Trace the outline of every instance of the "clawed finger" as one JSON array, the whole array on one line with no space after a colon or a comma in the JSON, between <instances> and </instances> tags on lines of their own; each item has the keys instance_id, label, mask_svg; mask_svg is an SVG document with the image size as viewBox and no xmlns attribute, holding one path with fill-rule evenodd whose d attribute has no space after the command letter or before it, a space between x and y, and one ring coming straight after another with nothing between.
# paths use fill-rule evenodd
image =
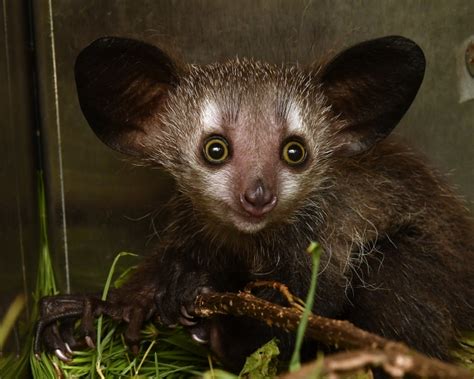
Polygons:
<instances>
[{"instance_id":1,"label":"clawed finger","mask_svg":"<svg viewBox=\"0 0 474 379\"><path fill-rule=\"evenodd\" d=\"M189 327L192 326L196 325L198 323L197 319L193 316L190 315L190 314L184 305L182 305L180 309L181 315L179 318L179 322L181 325Z\"/></svg>"},{"instance_id":2,"label":"clawed finger","mask_svg":"<svg viewBox=\"0 0 474 379\"><path fill-rule=\"evenodd\" d=\"M81 321L80 326L80 334L83 336L86 343L91 349L95 348L95 343L94 343L96 336L94 321L95 321L94 309L94 305L91 299L85 299L84 301L83 312Z\"/></svg>"},{"instance_id":3,"label":"clawed finger","mask_svg":"<svg viewBox=\"0 0 474 379\"><path fill-rule=\"evenodd\" d=\"M76 348L79 345L74 336L74 334L75 324L76 320L71 318L72 319L67 319L63 320L59 326L59 333L62 340L65 344L68 351L68 353L72 354L72 349Z\"/></svg>"},{"instance_id":4,"label":"clawed finger","mask_svg":"<svg viewBox=\"0 0 474 379\"><path fill-rule=\"evenodd\" d=\"M126 330L124 334L124 339L134 355L138 354L139 350L140 332L143 326L144 320L145 319L144 310L141 308L133 308L129 314L129 322Z\"/></svg>"},{"instance_id":5,"label":"clawed finger","mask_svg":"<svg viewBox=\"0 0 474 379\"><path fill-rule=\"evenodd\" d=\"M53 324L44 329L43 336L45 345L47 346L49 351L54 353L59 359L65 362L69 362L71 360L71 356L66 345L61 338L58 328L57 324Z\"/></svg>"},{"instance_id":6,"label":"clawed finger","mask_svg":"<svg viewBox=\"0 0 474 379\"><path fill-rule=\"evenodd\" d=\"M209 341L210 337L209 332L209 328L207 327L207 323L202 322L197 326L189 329L192 339L195 341L201 344L207 344Z\"/></svg>"}]
</instances>

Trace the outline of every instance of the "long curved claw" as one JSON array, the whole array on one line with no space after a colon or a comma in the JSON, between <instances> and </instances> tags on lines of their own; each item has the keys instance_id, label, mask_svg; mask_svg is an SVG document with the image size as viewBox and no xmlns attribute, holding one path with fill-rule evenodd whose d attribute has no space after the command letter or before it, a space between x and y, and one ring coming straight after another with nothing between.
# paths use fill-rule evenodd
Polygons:
<instances>
[{"instance_id":1,"label":"long curved claw","mask_svg":"<svg viewBox=\"0 0 474 379\"><path fill-rule=\"evenodd\" d=\"M59 328L60 335L65 344L67 352L72 355L72 350L80 346L80 343L76 340L74 336L74 332L76 320L74 319L61 320Z\"/></svg>"},{"instance_id":2,"label":"long curved claw","mask_svg":"<svg viewBox=\"0 0 474 379\"><path fill-rule=\"evenodd\" d=\"M200 344L205 344L209 343L210 337L209 329L207 325L207 322L200 322L199 325L191 328L190 329L191 338L195 341Z\"/></svg>"},{"instance_id":3,"label":"long curved claw","mask_svg":"<svg viewBox=\"0 0 474 379\"><path fill-rule=\"evenodd\" d=\"M184 317L181 317L178 319L180 324L186 327L191 327L197 325L199 321L194 321Z\"/></svg>"},{"instance_id":4,"label":"long curved claw","mask_svg":"<svg viewBox=\"0 0 474 379\"><path fill-rule=\"evenodd\" d=\"M68 343L65 343L65 346L67 351L71 356L73 355L73 351Z\"/></svg>"},{"instance_id":5,"label":"long curved claw","mask_svg":"<svg viewBox=\"0 0 474 379\"><path fill-rule=\"evenodd\" d=\"M55 351L54 349L54 354L61 360L64 362L70 362L71 360L71 358L64 354L60 349L56 349Z\"/></svg>"},{"instance_id":6,"label":"long curved claw","mask_svg":"<svg viewBox=\"0 0 474 379\"><path fill-rule=\"evenodd\" d=\"M92 349L96 349L94 348L96 347L94 342L92 338L91 337L87 335L86 337L85 335L85 339L87 346L88 346Z\"/></svg>"},{"instance_id":7,"label":"long curved claw","mask_svg":"<svg viewBox=\"0 0 474 379\"><path fill-rule=\"evenodd\" d=\"M180 311L181 315L178 320L181 325L189 327L196 325L198 323L197 319L193 316L191 316L184 305L182 305Z\"/></svg>"}]
</instances>

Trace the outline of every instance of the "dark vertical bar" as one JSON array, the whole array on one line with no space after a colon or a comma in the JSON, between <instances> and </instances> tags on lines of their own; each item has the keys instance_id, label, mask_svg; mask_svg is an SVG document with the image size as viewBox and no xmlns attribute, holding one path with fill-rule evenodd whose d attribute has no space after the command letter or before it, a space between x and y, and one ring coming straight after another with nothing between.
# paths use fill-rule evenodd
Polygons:
<instances>
[{"instance_id":1,"label":"dark vertical bar","mask_svg":"<svg viewBox=\"0 0 474 379\"><path fill-rule=\"evenodd\" d=\"M2 245L0 251L0 315L7 308L14 297L21 293L31 302L31 293L34 283L35 271L37 264L38 238L36 176L36 150L34 138L34 99L32 95L33 86L31 52L29 41L27 2L1 0L0 65L0 123L0 163L0 239ZM24 320L28 318L29 305L23 315Z\"/></svg>"}]
</instances>

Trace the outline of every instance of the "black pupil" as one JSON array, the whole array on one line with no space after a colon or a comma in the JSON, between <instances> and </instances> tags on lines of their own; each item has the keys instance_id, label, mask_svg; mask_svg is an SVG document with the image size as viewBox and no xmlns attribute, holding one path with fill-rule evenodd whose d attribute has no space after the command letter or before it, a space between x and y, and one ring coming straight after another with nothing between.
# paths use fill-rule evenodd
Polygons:
<instances>
[{"instance_id":1,"label":"black pupil","mask_svg":"<svg viewBox=\"0 0 474 379\"><path fill-rule=\"evenodd\" d=\"M291 161L296 162L300 161L303 157L303 153L304 154L302 149L299 145L295 144L291 144L288 148L287 152L288 156L288 157Z\"/></svg>"},{"instance_id":2,"label":"black pupil","mask_svg":"<svg viewBox=\"0 0 474 379\"><path fill-rule=\"evenodd\" d=\"M221 143L215 142L213 144L212 142L208 148L208 154L212 159L217 160L221 159L224 156L225 152L224 148Z\"/></svg>"}]
</instances>

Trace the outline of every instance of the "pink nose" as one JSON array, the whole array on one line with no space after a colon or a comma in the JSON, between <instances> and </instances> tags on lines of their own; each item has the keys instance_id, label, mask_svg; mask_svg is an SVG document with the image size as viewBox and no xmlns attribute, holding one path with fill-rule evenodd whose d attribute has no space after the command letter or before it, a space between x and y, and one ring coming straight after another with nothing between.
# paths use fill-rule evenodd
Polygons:
<instances>
[{"instance_id":1,"label":"pink nose","mask_svg":"<svg viewBox=\"0 0 474 379\"><path fill-rule=\"evenodd\" d=\"M240 202L245 211L254 216L261 216L271 211L275 206L277 202L277 197L269 190L265 186L261 180L257 180L253 186L249 188L242 194L240 194Z\"/></svg>"}]
</instances>

